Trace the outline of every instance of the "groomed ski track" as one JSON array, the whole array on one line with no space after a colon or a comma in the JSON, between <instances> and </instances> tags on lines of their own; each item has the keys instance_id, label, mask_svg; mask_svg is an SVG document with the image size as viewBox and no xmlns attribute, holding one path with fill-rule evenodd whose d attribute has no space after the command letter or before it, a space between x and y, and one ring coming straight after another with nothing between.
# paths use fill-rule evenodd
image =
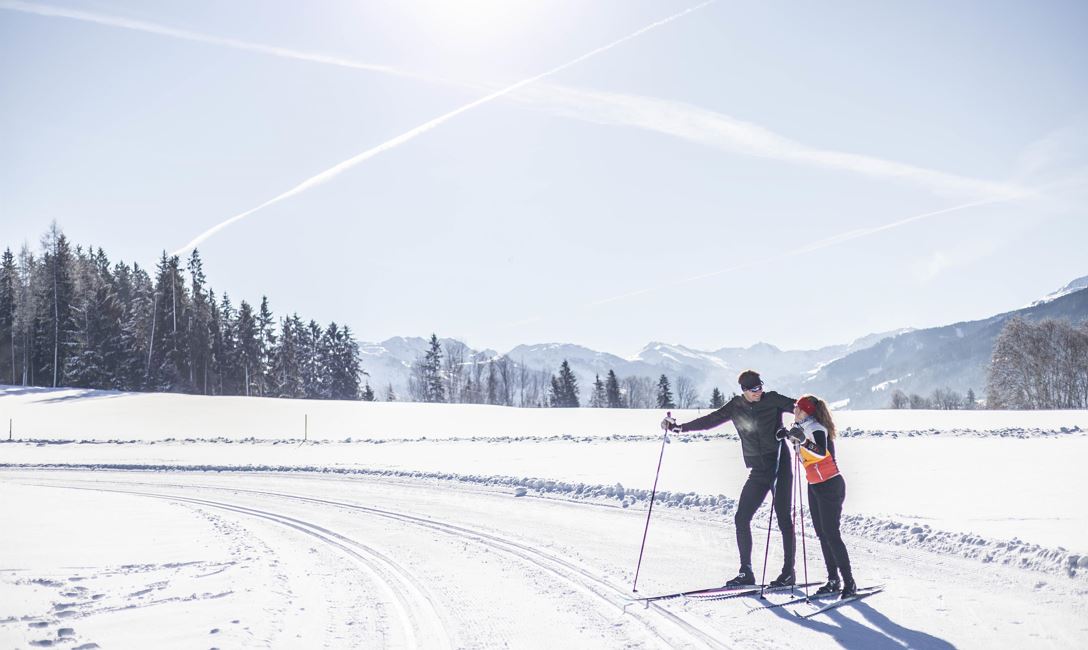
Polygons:
<instances>
[{"instance_id":1,"label":"groomed ski track","mask_svg":"<svg viewBox=\"0 0 1088 650\"><path fill-rule=\"evenodd\" d=\"M746 615L758 598L674 600L646 605L631 600L630 579L645 510L538 496L515 498L511 490L432 479L348 477L318 473L171 471L39 470L9 469L0 471L2 487L82 495L107 508L110 495L164 504L192 515L227 517L247 531L257 523L284 531L265 545L286 549L301 563L317 547L342 558L341 580L358 586L374 613L368 623L359 608L335 615L318 636L304 637L308 647L346 647L343 629L363 636L350 638L383 647L552 647L568 643L584 647L678 648L991 647L1067 647L1086 634L1078 618L1086 609L1081 580L1063 580L1032 572L855 539L847 540L865 582L890 584L886 593L805 621L782 608ZM655 510L640 592L649 593L713 584L734 570L733 530L729 522L691 511ZM3 620L10 612L0 611L0 638L37 639L25 626L40 625L45 632L61 625L97 632L96 620L122 607L102 607L62 621L46 610L35 617ZM261 588L233 565L232 592L219 599L225 608L238 595ZM283 644L287 630L239 642L242 647ZM810 579L821 578L819 558L809 557ZM308 612L323 605L293 596L296 607L302 601ZM106 647L109 636L83 637ZM330 587L327 597L335 601L343 594ZM762 550L763 534L755 529L756 543ZM780 547L772 538L772 563ZM54 579L22 573L17 578ZM279 606L264 607L270 617ZM173 616L171 626L187 624Z\"/></svg>"}]
</instances>

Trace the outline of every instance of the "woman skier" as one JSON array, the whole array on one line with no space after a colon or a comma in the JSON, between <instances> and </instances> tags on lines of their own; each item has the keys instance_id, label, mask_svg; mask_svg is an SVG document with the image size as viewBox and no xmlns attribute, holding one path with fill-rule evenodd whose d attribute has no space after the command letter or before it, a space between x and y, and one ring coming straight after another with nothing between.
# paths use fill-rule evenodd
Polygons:
<instances>
[{"instance_id":1,"label":"woman skier","mask_svg":"<svg viewBox=\"0 0 1088 650\"><path fill-rule=\"evenodd\" d=\"M840 592L843 599L856 595L857 589L851 568L848 553L840 533L840 521L847 485L836 464L834 443L836 429L826 403L813 395L805 395L797 399L794 410L795 423L789 430L783 428L778 431L778 438L787 438L795 442L808 480L808 492L811 515L828 571L828 582L816 591L816 595L826 595Z\"/></svg>"}]
</instances>

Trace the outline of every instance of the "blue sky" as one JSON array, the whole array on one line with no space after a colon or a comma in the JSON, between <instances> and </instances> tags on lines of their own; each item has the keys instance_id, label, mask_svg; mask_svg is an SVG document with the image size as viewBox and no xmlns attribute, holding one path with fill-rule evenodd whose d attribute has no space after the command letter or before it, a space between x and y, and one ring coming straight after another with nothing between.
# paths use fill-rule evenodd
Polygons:
<instances>
[{"instance_id":1,"label":"blue sky","mask_svg":"<svg viewBox=\"0 0 1088 650\"><path fill-rule=\"evenodd\" d=\"M114 258L146 264L352 158L393 139L390 148L225 227L199 242L212 286L256 303L266 293L275 312L348 323L363 341L434 332L503 351L519 343L564 341L629 355L651 339L707 349L766 341L784 348L812 348L900 327L940 325L1014 309L1088 272L1086 260L1088 6L1076 2L1016 3L716 2L662 24L524 87L464 111L401 143L394 139L494 92L555 68L691 8L697 2L432 0L364 2L0 2L0 245L34 245L54 218L75 242L102 246Z\"/></svg>"}]
</instances>

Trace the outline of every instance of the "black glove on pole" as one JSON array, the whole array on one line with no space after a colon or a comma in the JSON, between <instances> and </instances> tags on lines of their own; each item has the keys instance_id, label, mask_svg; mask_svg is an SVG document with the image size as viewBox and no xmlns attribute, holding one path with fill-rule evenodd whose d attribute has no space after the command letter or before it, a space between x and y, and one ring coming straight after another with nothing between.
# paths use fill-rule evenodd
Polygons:
<instances>
[{"instance_id":1,"label":"black glove on pole","mask_svg":"<svg viewBox=\"0 0 1088 650\"><path fill-rule=\"evenodd\" d=\"M633 592L637 592L637 582L648 532L648 528L656 493L656 488L662 463L665 445L668 441L669 428L666 428L663 436L659 459L649 505L637 566L632 589ZM666 419L671 419L671 412L667 412Z\"/></svg>"}]
</instances>

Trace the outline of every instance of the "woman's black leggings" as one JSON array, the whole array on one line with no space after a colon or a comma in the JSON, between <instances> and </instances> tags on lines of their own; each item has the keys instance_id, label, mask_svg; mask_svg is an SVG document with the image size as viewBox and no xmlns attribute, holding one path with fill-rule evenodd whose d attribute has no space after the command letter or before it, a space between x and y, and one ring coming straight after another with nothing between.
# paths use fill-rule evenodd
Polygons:
<instances>
[{"instance_id":1,"label":"woman's black leggings","mask_svg":"<svg viewBox=\"0 0 1088 650\"><path fill-rule=\"evenodd\" d=\"M735 516L736 534L741 566L750 568L753 542L750 521L774 485L773 507L777 516L778 526L783 538L784 558L784 569L793 570L795 562L795 540L791 509L793 487L792 458L787 448L783 445L778 459L777 482L774 467L775 456L771 456L767 468L752 469L749 476L742 489Z\"/></svg>"},{"instance_id":2,"label":"woman's black leggings","mask_svg":"<svg viewBox=\"0 0 1088 650\"><path fill-rule=\"evenodd\" d=\"M841 474L826 481L808 485L809 503L815 530L821 544L821 548L830 579L838 579L840 572L843 580L852 580L852 573L848 553L840 533L840 520L846 493L846 484Z\"/></svg>"}]
</instances>

